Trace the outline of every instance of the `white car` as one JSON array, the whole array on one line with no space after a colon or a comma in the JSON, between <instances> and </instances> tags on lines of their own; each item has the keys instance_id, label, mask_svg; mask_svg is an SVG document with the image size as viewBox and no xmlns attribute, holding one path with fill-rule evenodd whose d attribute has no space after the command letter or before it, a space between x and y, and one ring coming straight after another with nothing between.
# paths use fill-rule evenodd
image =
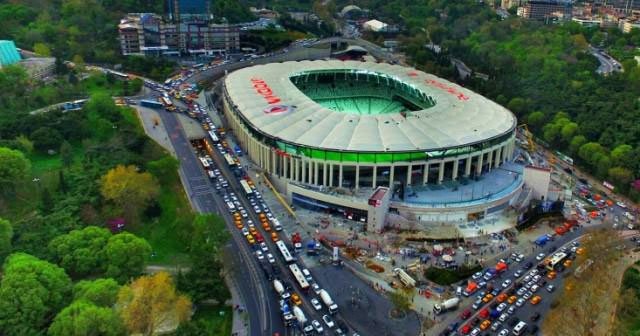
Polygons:
<instances>
[{"instance_id":1,"label":"white car","mask_svg":"<svg viewBox=\"0 0 640 336\"><path fill-rule=\"evenodd\" d=\"M242 233L244 236L248 236L249 234L249 233L248 229L243 227L242 229Z\"/></svg>"},{"instance_id":2,"label":"white car","mask_svg":"<svg viewBox=\"0 0 640 336\"><path fill-rule=\"evenodd\" d=\"M262 260L264 259L264 255L263 255L262 251L258 250L257 252L256 250L256 255L258 259L258 260Z\"/></svg>"},{"instance_id":3,"label":"white car","mask_svg":"<svg viewBox=\"0 0 640 336\"><path fill-rule=\"evenodd\" d=\"M260 214L262 212L259 206L257 206L257 205L253 207L256 214Z\"/></svg>"},{"instance_id":4,"label":"white car","mask_svg":"<svg viewBox=\"0 0 640 336\"><path fill-rule=\"evenodd\" d=\"M476 280L482 277L483 273L482 275L482 272L476 272L476 273L472 275L472 279L475 280Z\"/></svg>"},{"instance_id":5,"label":"white car","mask_svg":"<svg viewBox=\"0 0 640 336\"><path fill-rule=\"evenodd\" d=\"M539 261L543 260L544 259L546 255L544 253L540 253L536 256L536 260Z\"/></svg>"},{"instance_id":6,"label":"white car","mask_svg":"<svg viewBox=\"0 0 640 336\"><path fill-rule=\"evenodd\" d=\"M617 205L622 208L626 208L627 207L625 203L619 201L615 203L617 204Z\"/></svg>"},{"instance_id":7,"label":"white car","mask_svg":"<svg viewBox=\"0 0 640 336\"><path fill-rule=\"evenodd\" d=\"M518 307L516 305L512 305L507 309L507 313L510 315L514 314L514 313Z\"/></svg>"},{"instance_id":8,"label":"white car","mask_svg":"<svg viewBox=\"0 0 640 336\"><path fill-rule=\"evenodd\" d=\"M313 320L311 323L314 328L315 329L317 333L323 333L324 330L322 326L317 320Z\"/></svg>"},{"instance_id":9,"label":"white car","mask_svg":"<svg viewBox=\"0 0 640 336\"><path fill-rule=\"evenodd\" d=\"M323 315L322 318L323 322L324 321L328 328L333 328L335 326L335 322L327 315Z\"/></svg>"},{"instance_id":10,"label":"white car","mask_svg":"<svg viewBox=\"0 0 640 336\"><path fill-rule=\"evenodd\" d=\"M275 264L276 261L275 260L274 256L270 253L267 254L267 259L269 263L274 264Z\"/></svg>"},{"instance_id":11,"label":"white car","mask_svg":"<svg viewBox=\"0 0 640 336\"><path fill-rule=\"evenodd\" d=\"M310 300L312 307L313 305L314 309L318 311L322 309L322 306L317 298L313 298Z\"/></svg>"},{"instance_id":12,"label":"white car","mask_svg":"<svg viewBox=\"0 0 640 336\"><path fill-rule=\"evenodd\" d=\"M502 312L503 311L507 308L508 304L503 302L504 303L499 304L496 309L498 312Z\"/></svg>"},{"instance_id":13,"label":"white car","mask_svg":"<svg viewBox=\"0 0 640 336\"><path fill-rule=\"evenodd\" d=\"M527 300L523 298L519 298L516 302L516 306L519 307L521 307L526 301Z\"/></svg>"},{"instance_id":14,"label":"white car","mask_svg":"<svg viewBox=\"0 0 640 336\"><path fill-rule=\"evenodd\" d=\"M518 270L513 274L514 276L514 278L520 278L518 277L522 276L523 272L522 270Z\"/></svg>"},{"instance_id":15,"label":"white car","mask_svg":"<svg viewBox=\"0 0 640 336\"><path fill-rule=\"evenodd\" d=\"M539 288L539 287L536 283L536 285L531 286L530 291L531 289L531 292L535 293Z\"/></svg>"},{"instance_id":16,"label":"white car","mask_svg":"<svg viewBox=\"0 0 640 336\"><path fill-rule=\"evenodd\" d=\"M260 247L263 252L268 252L269 248L268 250L268 247L265 242L261 242L263 243L260 243Z\"/></svg>"},{"instance_id":17,"label":"white car","mask_svg":"<svg viewBox=\"0 0 640 336\"><path fill-rule=\"evenodd\" d=\"M531 291L527 291L522 297L523 299L528 300L533 295Z\"/></svg>"},{"instance_id":18,"label":"white car","mask_svg":"<svg viewBox=\"0 0 640 336\"><path fill-rule=\"evenodd\" d=\"M504 322L508 319L509 315L509 314L505 312L506 313L502 313L499 317L498 320L502 322Z\"/></svg>"},{"instance_id":19,"label":"white car","mask_svg":"<svg viewBox=\"0 0 640 336\"><path fill-rule=\"evenodd\" d=\"M313 283L311 286L313 291L315 291L313 292L319 295L321 289L317 283Z\"/></svg>"},{"instance_id":20,"label":"white car","mask_svg":"<svg viewBox=\"0 0 640 336\"><path fill-rule=\"evenodd\" d=\"M509 334L509 330L507 329L502 329L498 334L498 336L507 336Z\"/></svg>"},{"instance_id":21,"label":"white car","mask_svg":"<svg viewBox=\"0 0 640 336\"><path fill-rule=\"evenodd\" d=\"M502 286L501 284L502 288L506 288L510 286L512 282L510 279L506 279L502 284Z\"/></svg>"}]
</instances>

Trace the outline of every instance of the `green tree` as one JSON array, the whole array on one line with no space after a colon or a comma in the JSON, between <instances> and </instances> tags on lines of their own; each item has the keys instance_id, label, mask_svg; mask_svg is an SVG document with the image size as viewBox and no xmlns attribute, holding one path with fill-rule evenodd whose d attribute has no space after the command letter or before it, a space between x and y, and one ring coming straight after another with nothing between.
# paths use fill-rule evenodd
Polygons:
<instances>
[{"instance_id":1,"label":"green tree","mask_svg":"<svg viewBox=\"0 0 640 336\"><path fill-rule=\"evenodd\" d=\"M634 166L634 161L638 159L633 156L633 147L629 145L625 144L621 144L616 147L611 151L611 155L612 163L615 165L627 168L630 168Z\"/></svg>"},{"instance_id":2,"label":"green tree","mask_svg":"<svg viewBox=\"0 0 640 336\"><path fill-rule=\"evenodd\" d=\"M56 130L52 128L48 127L40 127L30 135L30 139L34 142L34 147L38 150L42 151L46 151L52 149L58 149L63 141L64 140L61 134Z\"/></svg>"},{"instance_id":3,"label":"green tree","mask_svg":"<svg viewBox=\"0 0 640 336\"><path fill-rule=\"evenodd\" d=\"M527 103L525 99L518 97L514 98L512 98L507 105L507 108L517 115L521 115L526 112L527 107Z\"/></svg>"},{"instance_id":4,"label":"green tree","mask_svg":"<svg viewBox=\"0 0 640 336\"><path fill-rule=\"evenodd\" d=\"M24 154L20 151L8 149L9 148L0 147L0 194L6 194L11 191L14 191L16 184L25 179L29 174L31 166L29 160L25 158Z\"/></svg>"},{"instance_id":5,"label":"green tree","mask_svg":"<svg viewBox=\"0 0 640 336\"><path fill-rule=\"evenodd\" d=\"M34 148L34 144L33 143L29 138L24 135L20 135L15 138L15 140L19 145L18 149L27 154L33 152Z\"/></svg>"},{"instance_id":6,"label":"green tree","mask_svg":"<svg viewBox=\"0 0 640 336\"><path fill-rule=\"evenodd\" d=\"M99 274L105 271L106 267L106 262L105 247L112 236L108 229L93 226L89 226L80 230L74 230L66 234L57 237L50 242L49 248L53 256L54 260L70 274L74 277L80 277L92 274Z\"/></svg>"},{"instance_id":7,"label":"green tree","mask_svg":"<svg viewBox=\"0 0 640 336\"><path fill-rule=\"evenodd\" d=\"M46 44L42 43L36 43L33 47L34 52L38 55L44 57L50 57L51 55L51 51L49 47Z\"/></svg>"},{"instance_id":8,"label":"green tree","mask_svg":"<svg viewBox=\"0 0 640 336\"><path fill-rule=\"evenodd\" d=\"M60 155L62 163L65 168L67 168L71 166L73 162L73 148L69 142L65 140L60 147Z\"/></svg>"},{"instance_id":9,"label":"green tree","mask_svg":"<svg viewBox=\"0 0 640 336\"><path fill-rule=\"evenodd\" d=\"M107 265L106 275L115 279L122 283L138 275L142 272L151 253L151 247L146 240L126 232L111 236L107 244L105 252L106 254Z\"/></svg>"},{"instance_id":10,"label":"green tree","mask_svg":"<svg viewBox=\"0 0 640 336\"><path fill-rule=\"evenodd\" d=\"M529 114L527 118L527 122L530 127L538 128L538 127L542 126L543 123L545 118L545 114L541 111L534 111Z\"/></svg>"},{"instance_id":11,"label":"green tree","mask_svg":"<svg viewBox=\"0 0 640 336\"><path fill-rule=\"evenodd\" d=\"M575 135L571 140L570 145L569 147L571 152L577 154L582 145L583 145L588 142L587 141L586 137L582 135Z\"/></svg>"},{"instance_id":12,"label":"green tree","mask_svg":"<svg viewBox=\"0 0 640 336\"><path fill-rule=\"evenodd\" d=\"M68 303L71 290L71 281L62 268L24 253L16 253L7 257L3 266L3 275L0 285L0 328L6 336L23 335L38 335L50 322L51 317Z\"/></svg>"},{"instance_id":13,"label":"green tree","mask_svg":"<svg viewBox=\"0 0 640 336\"><path fill-rule=\"evenodd\" d=\"M94 280L84 280L77 283L73 289L73 294L74 300L85 300L97 306L104 307L113 307L117 300L118 291L120 290L120 286L114 279L108 278L102 278Z\"/></svg>"},{"instance_id":14,"label":"green tree","mask_svg":"<svg viewBox=\"0 0 640 336\"><path fill-rule=\"evenodd\" d=\"M179 168L179 161L174 157L169 155L165 155L160 159L153 161L149 162L147 165L149 172L154 175L157 179L161 180L165 180L170 176L174 176Z\"/></svg>"},{"instance_id":15,"label":"green tree","mask_svg":"<svg viewBox=\"0 0 640 336\"><path fill-rule=\"evenodd\" d=\"M586 161L588 163L592 165L596 165L598 160L605 152L604 148L598 143L594 142L591 142L584 144L579 148L578 153L579 157Z\"/></svg>"},{"instance_id":16,"label":"green tree","mask_svg":"<svg viewBox=\"0 0 640 336\"><path fill-rule=\"evenodd\" d=\"M12 248L13 228L12 224L7 220L0 217L0 260L4 260L5 257L11 252Z\"/></svg>"},{"instance_id":17,"label":"green tree","mask_svg":"<svg viewBox=\"0 0 640 336\"><path fill-rule=\"evenodd\" d=\"M107 200L111 200L124 211L126 217L131 220L137 219L137 214L140 210L145 208L159 193L159 187L157 182L149 172L139 172L135 166L125 166L119 165L106 173L101 179L101 193Z\"/></svg>"},{"instance_id":18,"label":"green tree","mask_svg":"<svg viewBox=\"0 0 640 336\"><path fill-rule=\"evenodd\" d=\"M57 314L48 330L48 335L53 336L111 336L126 335L124 327L117 313L111 308L100 307L83 300L74 302Z\"/></svg>"},{"instance_id":19,"label":"green tree","mask_svg":"<svg viewBox=\"0 0 640 336\"><path fill-rule=\"evenodd\" d=\"M621 167L613 167L608 170L608 175L612 183L617 187L625 191L629 188L629 184L634 180L633 172L628 169Z\"/></svg>"},{"instance_id":20,"label":"green tree","mask_svg":"<svg viewBox=\"0 0 640 336\"><path fill-rule=\"evenodd\" d=\"M43 213L46 214L53 212L54 204L53 196L51 194L48 188L45 187L41 193L41 197L40 208Z\"/></svg>"}]
</instances>

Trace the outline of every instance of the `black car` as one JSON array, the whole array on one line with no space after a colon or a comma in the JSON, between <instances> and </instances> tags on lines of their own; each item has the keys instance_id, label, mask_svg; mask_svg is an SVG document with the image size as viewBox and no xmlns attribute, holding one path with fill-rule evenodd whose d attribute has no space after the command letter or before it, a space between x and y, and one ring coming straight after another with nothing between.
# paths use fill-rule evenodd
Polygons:
<instances>
[{"instance_id":1,"label":"black car","mask_svg":"<svg viewBox=\"0 0 640 336\"><path fill-rule=\"evenodd\" d=\"M478 323L479 325L480 319L477 317L473 319L470 323L472 326L476 326Z\"/></svg>"},{"instance_id":2,"label":"black car","mask_svg":"<svg viewBox=\"0 0 640 336\"><path fill-rule=\"evenodd\" d=\"M539 320L541 315L540 314L539 312L535 312L532 316L531 314L530 320L534 322L538 321Z\"/></svg>"},{"instance_id":3,"label":"black car","mask_svg":"<svg viewBox=\"0 0 640 336\"><path fill-rule=\"evenodd\" d=\"M531 262L529 262L523 267L528 270L532 268L533 267L533 263Z\"/></svg>"}]
</instances>

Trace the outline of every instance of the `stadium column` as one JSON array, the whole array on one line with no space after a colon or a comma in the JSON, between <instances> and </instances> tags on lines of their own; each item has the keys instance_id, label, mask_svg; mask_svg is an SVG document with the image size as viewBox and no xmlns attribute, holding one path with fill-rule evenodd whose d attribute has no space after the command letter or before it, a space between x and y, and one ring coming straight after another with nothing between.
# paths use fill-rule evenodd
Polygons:
<instances>
[{"instance_id":1,"label":"stadium column","mask_svg":"<svg viewBox=\"0 0 640 336\"><path fill-rule=\"evenodd\" d=\"M376 187L377 173L377 167L375 164L373 167L372 184L372 188L374 188Z\"/></svg>"},{"instance_id":2,"label":"stadium column","mask_svg":"<svg viewBox=\"0 0 640 336\"><path fill-rule=\"evenodd\" d=\"M407 180L406 184L409 185L411 185L412 182L411 179L412 165L410 164L408 165L407 174Z\"/></svg>"},{"instance_id":3,"label":"stadium column","mask_svg":"<svg viewBox=\"0 0 640 336\"><path fill-rule=\"evenodd\" d=\"M482 173L482 168L483 162L484 152L480 152L478 156L477 164L476 169L476 175L481 175Z\"/></svg>"},{"instance_id":4,"label":"stadium column","mask_svg":"<svg viewBox=\"0 0 640 336\"><path fill-rule=\"evenodd\" d=\"M423 176L423 185L426 185L428 182L429 167L429 163L427 162L425 162Z\"/></svg>"},{"instance_id":5,"label":"stadium column","mask_svg":"<svg viewBox=\"0 0 640 336\"><path fill-rule=\"evenodd\" d=\"M502 146L501 146L496 149L495 162L494 166L497 167L499 166L501 162L501 158Z\"/></svg>"},{"instance_id":6,"label":"stadium column","mask_svg":"<svg viewBox=\"0 0 640 336\"><path fill-rule=\"evenodd\" d=\"M487 157L488 171L491 171L492 167L493 169L493 164L494 150L492 149L488 152Z\"/></svg>"},{"instance_id":7,"label":"stadium column","mask_svg":"<svg viewBox=\"0 0 640 336\"><path fill-rule=\"evenodd\" d=\"M390 165L389 183L389 187L390 189L393 185L394 175L395 168L393 164Z\"/></svg>"},{"instance_id":8,"label":"stadium column","mask_svg":"<svg viewBox=\"0 0 640 336\"><path fill-rule=\"evenodd\" d=\"M359 164L356 164L355 167L356 170L355 175L355 188L356 190L359 189L359 176L360 178L359 169L360 168Z\"/></svg>"},{"instance_id":9,"label":"stadium column","mask_svg":"<svg viewBox=\"0 0 640 336\"><path fill-rule=\"evenodd\" d=\"M471 172L472 155L471 154L466 158L465 163L465 172L464 177L469 177Z\"/></svg>"},{"instance_id":10,"label":"stadium column","mask_svg":"<svg viewBox=\"0 0 640 336\"><path fill-rule=\"evenodd\" d=\"M313 183L314 185L318 185L318 175L319 171L318 162L313 161L314 173L314 179Z\"/></svg>"},{"instance_id":11,"label":"stadium column","mask_svg":"<svg viewBox=\"0 0 640 336\"><path fill-rule=\"evenodd\" d=\"M288 157L285 153L283 156L283 177L286 179L288 179L288 168L289 162Z\"/></svg>"},{"instance_id":12,"label":"stadium column","mask_svg":"<svg viewBox=\"0 0 640 336\"><path fill-rule=\"evenodd\" d=\"M302 159L300 160L301 168L301 181L302 183L306 183L306 172L307 174L306 163L308 163L304 160Z\"/></svg>"},{"instance_id":13,"label":"stadium column","mask_svg":"<svg viewBox=\"0 0 640 336\"><path fill-rule=\"evenodd\" d=\"M456 156L455 159L453 163L452 180L456 180L458 176L459 160L458 156L457 158Z\"/></svg>"},{"instance_id":14,"label":"stadium column","mask_svg":"<svg viewBox=\"0 0 640 336\"><path fill-rule=\"evenodd\" d=\"M328 186L329 184L327 182L327 167L328 165L325 161L323 164L323 186Z\"/></svg>"},{"instance_id":15,"label":"stadium column","mask_svg":"<svg viewBox=\"0 0 640 336\"><path fill-rule=\"evenodd\" d=\"M293 173L293 180L297 182L299 182L299 158L294 158L293 161L293 168L294 166Z\"/></svg>"},{"instance_id":16,"label":"stadium column","mask_svg":"<svg viewBox=\"0 0 640 336\"><path fill-rule=\"evenodd\" d=\"M339 166L339 176L338 187L342 188L343 174L343 165L342 162Z\"/></svg>"},{"instance_id":17,"label":"stadium column","mask_svg":"<svg viewBox=\"0 0 640 336\"><path fill-rule=\"evenodd\" d=\"M440 184L443 182L444 178L445 163L444 159L439 163L438 178L438 184Z\"/></svg>"}]
</instances>

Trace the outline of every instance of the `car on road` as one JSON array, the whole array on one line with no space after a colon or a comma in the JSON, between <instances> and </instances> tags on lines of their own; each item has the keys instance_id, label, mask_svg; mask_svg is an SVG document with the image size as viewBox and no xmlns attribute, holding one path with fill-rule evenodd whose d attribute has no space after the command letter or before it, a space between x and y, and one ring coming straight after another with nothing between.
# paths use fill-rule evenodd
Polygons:
<instances>
[{"instance_id":1,"label":"car on road","mask_svg":"<svg viewBox=\"0 0 640 336\"><path fill-rule=\"evenodd\" d=\"M538 321L540 319L541 315L539 312L535 312L534 314L530 316L530 320L534 322Z\"/></svg>"},{"instance_id":2,"label":"car on road","mask_svg":"<svg viewBox=\"0 0 640 336\"><path fill-rule=\"evenodd\" d=\"M539 261L543 260L546 256L544 253L540 253L536 256L536 260Z\"/></svg>"},{"instance_id":3,"label":"car on road","mask_svg":"<svg viewBox=\"0 0 640 336\"><path fill-rule=\"evenodd\" d=\"M537 305L542 299L539 295L535 295L530 301L531 304L533 305Z\"/></svg>"},{"instance_id":4,"label":"car on road","mask_svg":"<svg viewBox=\"0 0 640 336\"><path fill-rule=\"evenodd\" d=\"M546 290L550 293L551 293L555 290L555 286L553 284L549 284L546 288Z\"/></svg>"},{"instance_id":5,"label":"car on road","mask_svg":"<svg viewBox=\"0 0 640 336\"><path fill-rule=\"evenodd\" d=\"M502 329L498 334L498 336L507 336L509 334L509 330L507 329Z\"/></svg>"},{"instance_id":6,"label":"car on road","mask_svg":"<svg viewBox=\"0 0 640 336\"><path fill-rule=\"evenodd\" d=\"M517 278L521 277L524 272L521 270L516 270L518 271L514 272L514 278Z\"/></svg>"},{"instance_id":7,"label":"car on road","mask_svg":"<svg viewBox=\"0 0 640 336\"><path fill-rule=\"evenodd\" d=\"M506 279L502 284L502 286L501 284L502 288L506 288L510 286L512 282L510 279Z\"/></svg>"},{"instance_id":8,"label":"car on road","mask_svg":"<svg viewBox=\"0 0 640 336\"><path fill-rule=\"evenodd\" d=\"M310 301L314 309L318 311L322 309L322 305L321 305L319 300L316 298L312 298Z\"/></svg>"},{"instance_id":9,"label":"car on road","mask_svg":"<svg viewBox=\"0 0 640 336\"><path fill-rule=\"evenodd\" d=\"M318 295L319 295L321 289L317 283L313 283L311 286L314 293Z\"/></svg>"},{"instance_id":10,"label":"car on road","mask_svg":"<svg viewBox=\"0 0 640 336\"><path fill-rule=\"evenodd\" d=\"M262 251L259 250L255 252L258 259L258 260L262 260L264 259L264 255L263 255Z\"/></svg>"},{"instance_id":11,"label":"car on road","mask_svg":"<svg viewBox=\"0 0 640 336\"><path fill-rule=\"evenodd\" d=\"M496 321L492 324L491 329L493 331L497 331L502 325L503 324L499 321Z\"/></svg>"},{"instance_id":12,"label":"car on road","mask_svg":"<svg viewBox=\"0 0 640 336\"><path fill-rule=\"evenodd\" d=\"M487 319L488 320L484 320L480 325L480 329L482 330L485 330L489 328L491 324L491 321Z\"/></svg>"},{"instance_id":13,"label":"car on road","mask_svg":"<svg viewBox=\"0 0 640 336\"><path fill-rule=\"evenodd\" d=\"M508 304L503 302L498 305L496 309L498 312L502 312L503 311L507 308Z\"/></svg>"},{"instance_id":14,"label":"car on road","mask_svg":"<svg viewBox=\"0 0 640 336\"><path fill-rule=\"evenodd\" d=\"M519 307L523 306L526 301L524 298L519 298L516 302L516 306Z\"/></svg>"},{"instance_id":15,"label":"car on road","mask_svg":"<svg viewBox=\"0 0 640 336\"><path fill-rule=\"evenodd\" d=\"M327 315L323 315L322 318L322 319L327 326L329 328L333 328L335 326L335 322Z\"/></svg>"},{"instance_id":16,"label":"car on road","mask_svg":"<svg viewBox=\"0 0 640 336\"><path fill-rule=\"evenodd\" d=\"M531 295L533 295L531 291L527 291L522 297L523 299L527 300L533 296Z\"/></svg>"},{"instance_id":17,"label":"car on road","mask_svg":"<svg viewBox=\"0 0 640 336\"><path fill-rule=\"evenodd\" d=\"M502 313L499 317L498 320L502 322L504 322L509 318L510 314L509 314L505 312L506 313Z\"/></svg>"},{"instance_id":18,"label":"car on road","mask_svg":"<svg viewBox=\"0 0 640 336\"><path fill-rule=\"evenodd\" d=\"M482 272L477 272L473 274L472 277L473 280L476 280L482 277L483 273L482 275Z\"/></svg>"},{"instance_id":19,"label":"car on road","mask_svg":"<svg viewBox=\"0 0 640 336\"><path fill-rule=\"evenodd\" d=\"M263 252L267 252L269 251L268 247L265 242L261 242L263 243L260 243L260 247Z\"/></svg>"},{"instance_id":20,"label":"car on road","mask_svg":"<svg viewBox=\"0 0 640 336\"><path fill-rule=\"evenodd\" d=\"M249 235L249 231L248 229L243 227L242 229L242 233L244 236L248 236Z\"/></svg>"},{"instance_id":21,"label":"car on road","mask_svg":"<svg viewBox=\"0 0 640 336\"><path fill-rule=\"evenodd\" d=\"M299 295L300 294L294 293L292 295L291 293L291 298L292 302L296 305L301 305L302 303L302 301Z\"/></svg>"},{"instance_id":22,"label":"car on road","mask_svg":"<svg viewBox=\"0 0 640 336\"><path fill-rule=\"evenodd\" d=\"M274 264L275 264L276 261L275 260L274 256L270 253L267 254L267 259L269 263Z\"/></svg>"},{"instance_id":23,"label":"car on road","mask_svg":"<svg viewBox=\"0 0 640 336\"><path fill-rule=\"evenodd\" d=\"M539 286L537 285L532 285L530 289L532 293L538 292L537 291L539 288Z\"/></svg>"},{"instance_id":24,"label":"car on road","mask_svg":"<svg viewBox=\"0 0 640 336\"><path fill-rule=\"evenodd\" d=\"M323 327L322 326L317 320L313 320L311 323L311 324L318 334L319 333L323 333L324 331Z\"/></svg>"},{"instance_id":25,"label":"car on road","mask_svg":"<svg viewBox=\"0 0 640 336\"><path fill-rule=\"evenodd\" d=\"M472 308L475 310L477 310L482 306L483 302L482 299L478 299L472 304Z\"/></svg>"},{"instance_id":26,"label":"car on road","mask_svg":"<svg viewBox=\"0 0 640 336\"><path fill-rule=\"evenodd\" d=\"M553 271L552 271L547 274L547 278L551 280L555 279L557 275L557 272Z\"/></svg>"}]
</instances>

